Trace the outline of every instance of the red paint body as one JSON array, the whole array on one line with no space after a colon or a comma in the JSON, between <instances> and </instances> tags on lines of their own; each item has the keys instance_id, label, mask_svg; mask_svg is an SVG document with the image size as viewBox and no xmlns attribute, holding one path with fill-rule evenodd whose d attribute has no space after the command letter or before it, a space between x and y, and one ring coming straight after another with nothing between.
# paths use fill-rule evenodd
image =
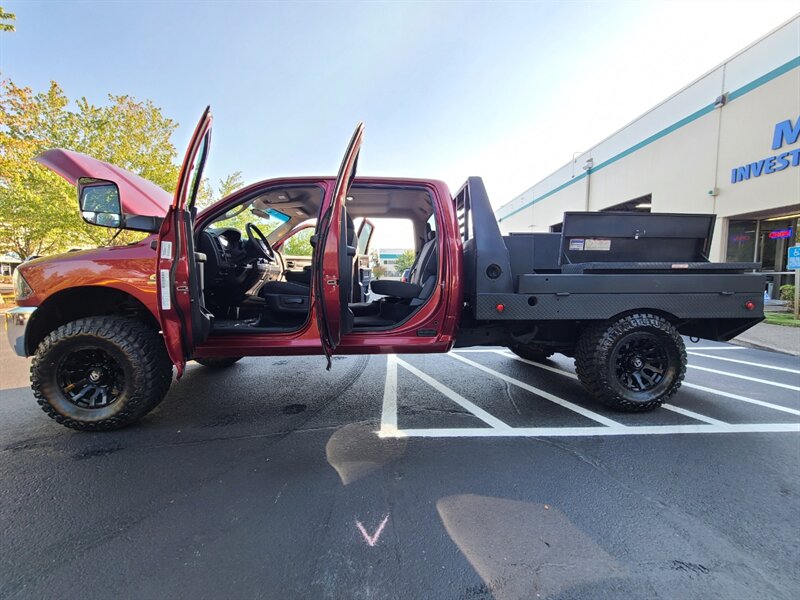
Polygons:
<instances>
[{"instance_id":1,"label":"red paint body","mask_svg":"<svg viewBox=\"0 0 800 600\"><path fill-rule=\"evenodd\" d=\"M208 106L197 125L182 164L173 201L165 217L158 235L156 285L159 299L169 295L171 305L165 306L162 300L157 303L157 310L168 354L176 367L178 379L182 376L186 359L192 356L196 345L193 328L193 320L200 320L197 306L192 302L190 290L193 284L190 279L194 265L188 262L194 259L194 244L190 237L194 237L191 211L194 198L191 188L193 177L199 182L202 172L202 165L208 152L212 119ZM164 289L161 274L169 274L169 282ZM166 244L170 249L165 256Z\"/></svg>"},{"instance_id":2,"label":"red paint body","mask_svg":"<svg viewBox=\"0 0 800 600\"><path fill-rule=\"evenodd\" d=\"M54 149L43 152L33 160L51 169L73 185L77 185L80 178L86 177L103 180L114 181L119 189L122 211L127 214L162 217L173 202L173 196L157 185L131 172L116 166L77 152L60 149Z\"/></svg>"},{"instance_id":3,"label":"red paint body","mask_svg":"<svg viewBox=\"0 0 800 600\"><path fill-rule=\"evenodd\" d=\"M426 304L405 323L391 331L373 332L359 332L342 335L336 354L425 353L448 351L452 346L459 324L463 300L462 244L453 202L448 187L442 181L399 178L357 178L354 185L423 186L430 194L435 204L439 266L439 283ZM142 303L158 319L158 308L156 287L157 251L150 246L159 236L153 235L132 246L101 248L28 261L19 266L20 272L33 290L33 294L18 303L22 306L44 306L48 301L55 302L59 293L77 288L98 287L113 288L128 294ZM213 334L191 353L196 357L322 354L322 348L316 317L317 303L312 303L310 317L302 328L291 333L247 334ZM213 212L223 205L233 205L255 190L294 184L318 185L325 190L326 200L330 200L335 181L334 177L301 177L273 179L253 184L236 192L214 205ZM212 212L209 208L197 217L194 227L199 230ZM437 332L434 337L421 337L416 334L418 329L431 329Z\"/></svg>"}]
</instances>

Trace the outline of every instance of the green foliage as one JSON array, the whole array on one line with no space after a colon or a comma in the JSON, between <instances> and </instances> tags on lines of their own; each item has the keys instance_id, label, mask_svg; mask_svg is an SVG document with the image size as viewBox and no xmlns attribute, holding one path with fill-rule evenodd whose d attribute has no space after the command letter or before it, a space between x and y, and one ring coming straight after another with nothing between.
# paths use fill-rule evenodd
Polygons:
<instances>
[{"instance_id":1,"label":"green foliage","mask_svg":"<svg viewBox=\"0 0 800 600\"><path fill-rule=\"evenodd\" d=\"M170 138L178 126L149 100L138 101L131 97L109 95L106 106L97 107L82 97L72 104L57 83L51 82L47 91L35 92L7 80L0 83L0 252L14 253L21 258L63 251L71 248L104 245L123 245L142 238L145 234L125 231L116 236L117 230L85 224L80 217L74 187L54 173L33 161L35 156L47 149L60 148L75 150L131 171L171 192L176 186L179 169L177 151ZM198 203L201 208L243 186L241 172L236 172L219 181L216 197L207 179L202 182ZM0 7L0 19L7 18Z\"/></svg>"},{"instance_id":2,"label":"green foliage","mask_svg":"<svg viewBox=\"0 0 800 600\"><path fill-rule=\"evenodd\" d=\"M58 84L52 82L46 91L34 93L30 88L21 88L6 79L0 90L0 252L12 252L24 259L30 255L51 253L81 246L110 244L116 230L85 224L79 215L74 187L31 159L45 150L56 147L78 151L129 170L171 191L175 187L178 171L176 164L177 152L170 139L177 125L149 101L136 101L133 97L108 95L108 105L97 107L81 97L70 108L70 102ZM117 246L142 237L141 233L125 232L113 240Z\"/></svg>"},{"instance_id":3,"label":"green foliage","mask_svg":"<svg viewBox=\"0 0 800 600\"><path fill-rule=\"evenodd\" d=\"M396 270L401 273L407 269L411 268L414 262L415 258L415 254L411 250L407 250L400 254L396 261Z\"/></svg>"},{"instance_id":4,"label":"green foliage","mask_svg":"<svg viewBox=\"0 0 800 600\"><path fill-rule=\"evenodd\" d=\"M372 268L372 272L374 276L376 279L380 279L386 272L386 268L381 264L375 264Z\"/></svg>"},{"instance_id":5,"label":"green foliage","mask_svg":"<svg viewBox=\"0 0 800 600\"><path fill-rule=\"evenodd\" d=\"M226 197L245 185L242 178L242 173L237 171L220 180L215 194L207 178L202 180L198 193L198 197L196 202L198 209L203 209Z\"/></svg>"},{"instance_id":6,"label":"green foliage","mask_svg":"<svg viewBox=\"0 0 800 600\"><path fill-rule=\"evenodd\" d=\"M9 22L2 22L5 21L16 21L16 15L5 11L1 5L0 7L0 31L9 32L14 32L15 28L14 24Z\"/></svg>"},{"instance_id":7,"label":"green foliage","mask_svg":"<svg viewBox=\"0 0 800 600\"><path fill-rule=\"evenodd\" d=\"M794 305L795 293L795 286L792 284L789 284L780 286L780 299L784 301L788 301L789 305L792 309Z\"/></svg>"},{"instance_id":8,"label":"green foliage","mask_svg":"<svg viewBox=\"0 0 800 600\"><path fill-rule=\"evenodd\" d=\"M236 171L225 178L219 181L218 190L219 198L221 199L226 197L244 186L244 182L242 178L242 171Z\"/></svg>"},{"instance_id":9,"label":"green foliage","mask_svg":"<svg viewBox=\"0 0 800 600\"><path fill-rule=\"evenodd\" d=\"M314 232L314 228L307 228L294 235L285 242L281 249L281 254L292 256L311 256L313 251L310 240Z\"/></svg>"}]
</instances>

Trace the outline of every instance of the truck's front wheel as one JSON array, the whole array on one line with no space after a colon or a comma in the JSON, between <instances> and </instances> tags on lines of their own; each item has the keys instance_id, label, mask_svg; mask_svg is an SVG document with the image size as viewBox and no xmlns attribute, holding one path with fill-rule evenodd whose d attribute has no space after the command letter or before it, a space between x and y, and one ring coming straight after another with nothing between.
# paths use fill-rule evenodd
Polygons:
<instances>
[{"instance_id":1,"label":"truck's front wheel","mask_svg":"<svg viewBox=\"0 0 800 600\"><path fill-rule=\"evenodd\" d=\"M101 316L80 319L66 324L51 332L40 344L34 356L31 367L32 388L39 404L46 414L64 426L79 430L94 431L117 429L131 424L149 412L163 399L171 383L172 366L160 335L151 327L132 319L112 316Z\"/></svg>"},{"instance_id":2,"label":"truck's front wheel","mask_svg":"<svg viewBox=\"0 0 800 600\"><path fill-rule=\"evenodd\" d=\"M592 326L583 333L576 348L575 360L578 377L586 389L605 405L629 412L639 412L654 409L662 404L678 391L685 374L686 364L686 353L683 341L674 326L661 316L646 313L625 316L615 321Z\"/></svg>"}]
</instances>

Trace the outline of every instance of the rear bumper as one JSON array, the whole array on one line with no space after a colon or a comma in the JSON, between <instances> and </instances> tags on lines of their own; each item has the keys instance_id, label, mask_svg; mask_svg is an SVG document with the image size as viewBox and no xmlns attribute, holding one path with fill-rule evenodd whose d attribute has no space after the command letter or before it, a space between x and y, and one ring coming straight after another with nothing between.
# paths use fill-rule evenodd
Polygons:
<instances>
[{"instance_id":1,"label":"rear bumper","mask_svg":"<svg viewBox=\"0 0 800 600\"><path fill-rule=\"evenodd\" d=\"M26 337L28 324L37 307L19 307L8 310L5 314L5 327L7 336L9 343L16 354L22 357L26 357Z\"/></svg>"}]
</instances>

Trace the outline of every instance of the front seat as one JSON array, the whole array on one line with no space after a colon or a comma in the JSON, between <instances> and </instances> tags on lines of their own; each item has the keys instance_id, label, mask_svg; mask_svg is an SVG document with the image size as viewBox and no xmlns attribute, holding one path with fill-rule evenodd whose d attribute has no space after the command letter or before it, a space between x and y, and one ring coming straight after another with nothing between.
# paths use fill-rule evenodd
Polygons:
<instances>
[{"instance_id":1,"label":"front seat","mask_svg":"<svg viewBox=\"0 0 800 600\"><path fill-rule=\"evenodd\" d=\"M371 288L375 293L391 298L400 303L412 307L421 306L431 295L436 285L438 270L438 252L435 232L427 231L427 240L421 249L411 269L408 282L392 280L376 280L371 282Z\"/></svg>"},{"instance_id":2,"label":"front seat","mask_svg":"<svg viewBox=\"0 0 800 600\"><path fill-rule=\"evenodd\" d=\"M310 290L311 280L310 275L311 271L310 269L302 271L307 274L307 278L294 278L290 281L272 281L264 283L259 291L259 296L264 298L267 308L273 311L299 313L308 311L310 304ZM347 248L353 247L356 233L353 220L345 213ZM350 266L345 272L352 272L352 255L348 250L346 258ZM340 261L344 262L341 256Z\"/></svg>"}]
</instances>

